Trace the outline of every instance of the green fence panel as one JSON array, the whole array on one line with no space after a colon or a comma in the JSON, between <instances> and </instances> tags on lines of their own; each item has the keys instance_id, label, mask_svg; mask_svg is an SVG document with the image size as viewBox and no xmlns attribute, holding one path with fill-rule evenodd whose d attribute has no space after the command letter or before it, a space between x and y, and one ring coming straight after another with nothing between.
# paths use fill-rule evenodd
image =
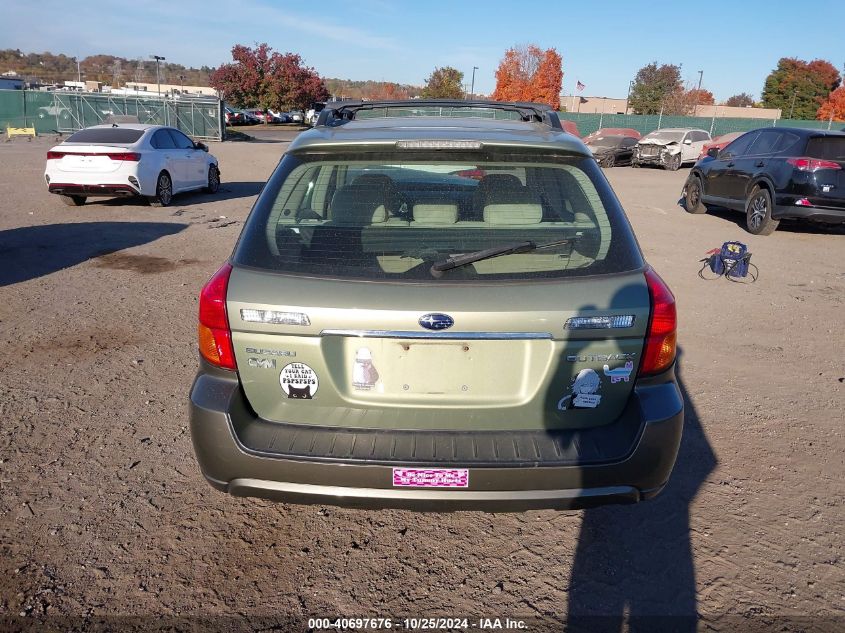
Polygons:
<instances>
[{"instance_id":1,"label":"green fence panel","mask_svg":"<svg viewBox=\"0 0 845 633\"><path fill-rule=\"evenodd\" d=\"M643 135L657 129L670 128L693 128L706 130L714 137L731 132L742 132L765 127L795 127L817 129L832 129L837 130L845 127L842 123L824 121L804 120L735 118L677 116L663 115L605 114L559 112L560 118L574 122L578 127L580 134L584 136L600 128L617 127L637 129Z\"/></svg>"},{"instance_id":2,"label":"green fence panel","mask_svg":"<svg viewBox=\"0 0 845 633\"><path fill-rule=\"evenodd\" d=\"M89 126L100 124L110 115L128 115L137 117L140 123L176 126L191 137L217 140L221 140L220 103L217 99L196 99L180 101L164 98L59 91L49 92L25 90L0 90L0 125L4 131L8 127L35 127L37 134L61 133L67 134Z\"/></svg>"}]
</instances>

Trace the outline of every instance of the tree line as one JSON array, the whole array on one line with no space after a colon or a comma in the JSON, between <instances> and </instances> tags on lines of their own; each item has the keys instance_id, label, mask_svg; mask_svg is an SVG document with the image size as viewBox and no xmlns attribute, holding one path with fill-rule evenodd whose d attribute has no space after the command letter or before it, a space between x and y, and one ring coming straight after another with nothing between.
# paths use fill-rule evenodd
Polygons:
<instances>
[{"instance_id":1,"label":"tree line","mask_svg":"<svg viewBox=\"0 0 845 633\"><path fill-rule=\"evenodd\" d=\"M80 58L77 68L77 59L63 54L44 53L25 53L18 49L0 49L0 71L16 73L28 81L50 84L59 83L70 80L96 81L117 88L129 82L148 83L156 83L156 64L154 60L146 59L130 59L117 56L101 54ZM159 65L159 76L162 83L203 86L209 85L210 67L193 68L165 61Z\"/></svg>"},{"instance_id":2,"label":"tree line","mask_svg":"<svg viewBox=\"0 0 845 633\"><path fill-rule=\"evenodd\" d=\"M819 119L826 120L832 116L837 121L845 121L845 88L841 87L841 79L838 69L829 62L822 60L805 61L795 58L781 58L776 67L765 79L761 100L757 103L750 94L744 92L727 99L723 105L737 107L758 107L780 109L782 118L793 119ZM636 114L653 114L688 115L693 114L696 105L711 105L715 103L712 93L705 89L685 87L682 81L680 66L672 64L660 64L652 62L639 70L631 86L629 101L630 108Z\"/></svg>"},{"instance_id":3,"label":"tree line","mask_svg":"<svg viewBox=\"0 0 845 633\"><path fill-rule=\"evenodd\" d=\"M277 53L265 43L251 47L237 45L232 48L232 61L215 69L205 66L194 68L165 61L159 67L161 83L192 85L210 85L222 93L227 101L239 107L306 108L313 102L326 100L329 96L354 99L465 98L469 92L464 73L451 66L436 67L421 86L382 81L359 81L323 78L295 53ZM725 106L779 108L784 118L845 121L845 91L838 69L828 61L782 58L765 79L760 102L747 92L731 96L724 102ZM78 77L117 87L130 82L153 83L157 80L155 61L99 54L77 60L64 54L42 53L25 53L18 49L0 50L0 71L15 72L26 79L54 83ZM556 109L560 108L559 98L563 77L563 58L554 48L542 49L534 43L506 49L496 71L496 85L491 98L499 100L545 103ZM693 114L697 105L714 105L715 99L708 89L683 85L680 66L655 61L640 68L630 88L629 107L636 114Z\"/></svg>"}]
</instances>

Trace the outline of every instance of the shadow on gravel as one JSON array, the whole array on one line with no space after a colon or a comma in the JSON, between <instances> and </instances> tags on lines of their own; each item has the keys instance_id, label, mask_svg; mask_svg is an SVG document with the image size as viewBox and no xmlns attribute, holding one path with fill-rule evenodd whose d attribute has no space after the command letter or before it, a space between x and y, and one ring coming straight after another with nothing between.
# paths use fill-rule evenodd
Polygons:
<instances>
[{"instance_id":1,"label":"shadow on gravel","mask_svg":"<svg viewBox=\"0 0 845 633\"><path fill-rule=\"evenodd\" d=\"M176 208L209 203L219 201L251 197L257 195L264 186L265 181L227 182L223 181L217 193L192 192L176 194L168 208ZM129 197L119 198L89 199L84 206L78 209L82 210L89 206L147 206L148 204L145 198L139 197Z\"/></svg>"},{"instance_id":2,"label":"shadow on gravel","mask_svg":"<svg viewBox=\"0 0 845 633\"><path fill-rule=\"evenodd\" d=\"M676 464L668 485L656 499L630 506L609 506L585 510L569 587L567 630L607 633L624 631L657 633L665 631L695 633L697 625L697 604L695 572L690 532L690 505L717 461L684 384L680 365L681 349L678 353L677 379L685 404L685 419L683 435Z\"/></svg>"},{"instance_id":3,"label":"shadow on gravel","mask_svg":"<svg viewBox=\"0 0 845 633\"><path fill-rule=\"evenodd\" d=\"M0 231L0 287L37 278L77 265L89 259L154 241L162 237L175 234L187 228L188 224L176 223L132 222L91 222L32 226Z\"/></svg>"}]
</instances>

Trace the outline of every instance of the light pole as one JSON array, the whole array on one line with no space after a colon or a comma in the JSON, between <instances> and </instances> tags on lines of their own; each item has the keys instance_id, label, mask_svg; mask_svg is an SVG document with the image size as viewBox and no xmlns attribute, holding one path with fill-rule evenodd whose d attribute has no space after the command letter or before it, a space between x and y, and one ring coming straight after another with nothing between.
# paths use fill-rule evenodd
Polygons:
<instances>
[{"instance_id":1,"label":"light pole","mask_svg":"<svg viewBox=\"0 0 845 633\"><path fill-rule=\"evenodd\" d=\"M696 94L696 101L694 111L694 116L697 116L697 109L699 104L700 96L701 86L703 75L703 70L698 70L699 76L698 86Z\"/></svg>"},{"instance_id":2,"label":"light pole","mask_svg":"<svg viewBox=\"0 0 845 633\"><path fill-rule=\"evenodd\" d=\"M77 82L81 84L81 76L80 63L77 57L75 59L77 66Z\"/></svg>"},{"instance_id":3,"label":"light pole","mask_svg":"<svg viewBox=\"0 0 845 633\"><path fill-rule=\"evenodd\" d=\"M798 90L794 90L790 111L790 115L789 118L791 121L794 112L794 108L795 102L798 92Z\"/></svg>"},{"instance_id":4,"label":"light pole","mask_svg":"<svg viewBox=\"0 0 845 633\"><path fill-rule=\"evenodd\" d=\"M628 115L629 103L630 95L632 88L635 84L634 80L630 80L629 83L628 89L628 93L626 97L626 108L625 113L626 117Z\"/></svg>"},{"instance_id":5,"label":"light pole","mask_svg":"<svg viewBox=\"0 0 845 633\"><path fill-rule=\"evenodd\" d=\"M160 88L160 82L159 63L165 60L165 57L156 55L150 55L156 62L156 69L157 87L158 85L157 91L159 96L161 95Z\"/></svg>"},{"instance_id":6,"label":"light pole","mask_svg":"<svg viewBox=\"0 0 845 633\"><path fill-rule=\"evenodd\" d=\"M470 95L470 99L474 99L474 83L475 75L476 69L477 71L479 67L473 66L472 75L471 88Z\"/></svg>"},{"instance_id":7,"label":"light pole","mask_svg":"<svg viewBox=\"0 0 845 633\"><path fill-rule=\"evenodd\" d=\"M181 74L179 75L180 83L180 95L183 91L184 92L183 84L185 77L185 76Z\"/></svg>"}]
</instances>

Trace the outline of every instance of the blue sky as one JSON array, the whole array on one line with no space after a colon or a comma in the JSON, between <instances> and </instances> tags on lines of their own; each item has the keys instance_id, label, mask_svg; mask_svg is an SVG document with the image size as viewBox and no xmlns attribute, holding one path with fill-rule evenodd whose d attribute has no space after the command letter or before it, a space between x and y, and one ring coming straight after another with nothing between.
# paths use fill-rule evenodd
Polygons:
<instances>
[{"instance_id":1,"label":"blue sky","mask_svg":"<svg viewBox=\"0 0 845 633\"><path fill-rule=\"evenodd\" d=\"M421 84L436 66L451 65L465 72L467 84L476 65L476 92L490 93L495 85L494 72L507 47L532 42L545 48L554 46L563 57L564 93L570 93L577 79L586 85L585 95L625 98L628 82L642 66L652 61L682 64L682 77L690 84L697 84L699 70L703 70L703 86L713 92L718 101L745 90L758 99L764 80L780 57L823 58L840 68L845 64L845 0L816 0L812 5L774 1L642 2L607 0L592 2L439 1L327 0L288 2L265 0L145 0L141 2L106 1L6 0L0 27L0 48L18 48L26 52L46 51L82 56L99 53L135 58L157 54L187 66L216 65L230 60L231 46L265 41L278 51L298 53L324 76Z\"/></svg>"}]
</instances>

